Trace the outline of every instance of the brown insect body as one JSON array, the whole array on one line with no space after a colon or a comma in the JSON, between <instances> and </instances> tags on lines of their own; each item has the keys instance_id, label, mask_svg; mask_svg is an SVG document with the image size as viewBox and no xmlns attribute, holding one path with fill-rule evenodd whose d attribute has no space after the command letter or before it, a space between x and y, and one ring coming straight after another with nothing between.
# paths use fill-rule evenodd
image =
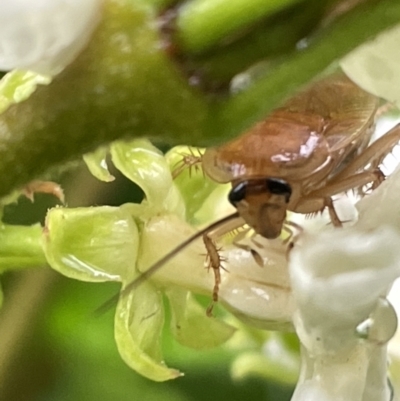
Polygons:
<instances>
[{"instance_id":1,"label":"brown insect body","mask_svg":"<svg viewBox=\"0 0 400 401\"><path fill-rule=\"evenodd\" d=\"M203 157L202 164L205 173L217 182L232 182L233 187L246 182L246 193L241 201L233 202L242 218L258 233L267 238L276 238L280 234L286 215L286 210L303 213L317 212L329 205L325 198L335 195L329 188L341 175L341 171L366 148L373 132L374 120L378 105L378 99L359 88L343 75L336 75L313 85L308 89L287 101L285 105L275 111L265 120L257 124L242 136L220 147L207 149ZM290 194L271 193L265 185L265 180L270 178L287 185ZM341 179L351 177L347 175Z\"/></svg>"}]
</instances>

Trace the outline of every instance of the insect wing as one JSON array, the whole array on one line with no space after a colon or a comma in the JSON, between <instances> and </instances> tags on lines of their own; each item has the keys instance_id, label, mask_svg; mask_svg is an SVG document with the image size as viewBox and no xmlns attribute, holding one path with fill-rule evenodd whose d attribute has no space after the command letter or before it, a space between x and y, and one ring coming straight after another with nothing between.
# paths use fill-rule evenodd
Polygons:
<instances>
[{"instance_id":1,"label":"insect wing","mask_svg":"<svg viewBox=\"0 0 400 401\"><path fill-rule=\"evenodd\" d=\"M378 98L362 90L343 74L336 74L313 84L287 101L282 107L277 109L263 121L257 124L240 137L220 147L207 149L203 158L203 170L217 182L227 182L250 177L273 176L289 179L304 178L320 169L330 157L334 162L333 167L340 165L347 155L360 151L366 147L373 132L374 118L378 105Z\"/></svg>"},{"instance_id":2,"label":"insect wing","mask_svg":"<svg viewBox=\"0 0 400 401\"><path fill-rule=\"evenodd\" d=\"M293 97L283 106L291 112L302 113L306 115L311 114L320 116L325 120L324 135L330 146L331 152L336 152L347 147L358 146L365 147L368 143L373 131L374 119L379 103L379 99L375 96L370 94L359 87L343 74L337 74L314 84L307 90Z\"/></svg>"}]
</instances>

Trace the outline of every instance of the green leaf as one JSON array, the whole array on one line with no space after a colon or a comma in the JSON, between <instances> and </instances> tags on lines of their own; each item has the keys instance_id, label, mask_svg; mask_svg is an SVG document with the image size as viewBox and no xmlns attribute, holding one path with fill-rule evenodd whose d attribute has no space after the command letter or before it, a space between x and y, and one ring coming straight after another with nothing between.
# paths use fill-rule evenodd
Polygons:
<instances>
[{"instance_id":1,"label":"green leaf","mask_svg":"<svg viewBox=\"0 0 400 401\"><path fill-rule=\"evenodd\" d=\"M207 317L205 309L198 303L190 292L176 288L171 288L166 291L171 306L172 316L170 327L172 333L177 341L182 345L197 349L206 349L218 346L227 341L234 333L236 329L224 322L213 318Z\"/></svg>"},{"instance_id":2,"label":"green leaf","mask_svg":"<svg viewBox=\"0 0 400 401\"><path fill-rule=\"evenodd\" d=\"M182 374L177 370L168 368L162 361L161 350L160 346L162 329L164 322L164 311L161 294L147 281L133 291L126 295L121 297L118 304L115 319L115 338L117 346L122 358L129 366L142 375L154 381L165 381L179 377Z\"/></svg>"},{"instance_id":3,"label":"green leaf","mask_svg":"<svg viewBox=\"0 0 400 401\"><path fill-rule=\"evenodd\" d=\"M128 270L134 271L138 249L138 230L135 222L126 209L102 207L67 209L63 208L53 208L48 212L44 234L44 248L47 259L51 267L64 275L75 279L94 282L113 281L120 281L132 275Z\"/></svg>"}]
</instances>

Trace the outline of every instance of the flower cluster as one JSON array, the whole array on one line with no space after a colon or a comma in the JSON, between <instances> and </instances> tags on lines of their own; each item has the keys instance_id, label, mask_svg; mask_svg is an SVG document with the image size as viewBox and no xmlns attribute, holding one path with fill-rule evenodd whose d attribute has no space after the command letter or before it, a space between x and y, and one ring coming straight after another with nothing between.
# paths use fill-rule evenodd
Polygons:
<instances>
[{"instance_id":1,"label":"flower cluster","mask_svg":"<svg viewBox=\"0 0 400 401\"><path fill-rule=\"evenodd\" d=\"M264 268L258 265L249 251L233 246L231 238L222 238L224 265L220 294L221 303L243 323L259 328L285 331L294 327L303 345L300 378L293 399L297 401L314 399L325 400L388 400L390 391L387 380L386 344L395 333L397 322L396 314L385 297L392 283L400 274L398 247L400 222L395 216L400 216L395 199L400 171L397 171L374 192L357 203L355 208L347 198L337 201L338 212L358 218L341 229L334 229L323 214L309 223L303 220L304 232L287 259L287 248L281 240L269 241L257 238L258 253L263 258ZM105 207L72 209L56 208L48 212L45 235L45 252L50 265L64 275L87 281L122 281L122 289L159 259L190 236L198 228L231 211L225 197L229 188L214 183L198 171L185 171L174 181L171 172L187 148L175 148L164 156L145 139L130 142L119 142L85 157L92 172L102 180L112 180L104 160L108 150L117 168L144 190L146 197L141 204L126 204L118 208ZM205 310L192 294L212 294L213 276L204 268L205 248L198 240L161 268L147 281L128 293L122 291L115 316L115 336L121 356L130 366L151 379L161 381L177 377L181 373L164 365L160 345L160 332L165 320L161 291L168 297L172 316L170 328L176 339L183 344L197 349L220 345L231 337L235 329L222 320L206 317ZM268 369L268 357L255 357L254 352L239 356L232 371L251 370L263 363ZM279 348L286 356L273 366L281 372L287 369L287 378L295 376L296 356L280 343ZM274 335L265 343L267 354L280 339Z\"/></svg>"},{"instance_id":2,"label":"flower cluster","mask_svg":"<svg viewBox=\"0 0 400 401\"><path fill-rule=\"evenodd\" d=\"M215 184L200 172L185 171L174 181L171 173L185 148L175 148L164 156L146 140L136 140L128 143L119 142L84 157L93 174L105 181L112 180L105 163L105 157L108 150L116 167L145 191L146 199L140 204L126 204L119 207L101 207L70 209L66 208L56 208L49 211L45 229L45 251L48 262L56 270L69 277L92 282L110 281L120 281L123 288L142 272L193 233L195 229L207 223L218 215L230 212L230 207L226 199L227 187ZM172 318L170 328L176 339L182 344L195 348L207 348L219 345L231 337L236 329L222 320L209 318L192 293L211 295L214 278L204 267L205 251L201 241L196 241L163 267L147 281L128 294L123 293L117 306L115 321L115 335L120 353L127 363L142 374L156 381L171 379L179 375L177 370L168 368L163 362L160 346L161 327L164 323L164 308L160 289L168 297ZM226 271L222 271L222 282L220 292L220 300L234 315L258 327L270 329L291 327L291 316L293 308L284 246L279 242L272 245L267 253L268 261L265 270L259 267L249 252L233 247L231 239L226 238L222 255L226 260Z\"/></svg>"}]
</instances>

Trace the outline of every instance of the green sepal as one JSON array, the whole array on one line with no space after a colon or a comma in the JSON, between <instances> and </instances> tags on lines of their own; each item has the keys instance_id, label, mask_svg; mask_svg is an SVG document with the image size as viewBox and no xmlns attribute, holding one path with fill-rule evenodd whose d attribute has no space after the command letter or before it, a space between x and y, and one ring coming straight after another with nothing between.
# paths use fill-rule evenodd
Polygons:
<instances>
[{"instance_id":1,"label":"green sepal","mask_svg":"<svg viewBox=\"0 0 400 401\"><path fill-rule=\"evenodd\" d=\"M109 172L106 159L108 151L108 147L100 147L93 152L83 155L83 159L88 168L92 175L101 181L106 182L110 182L114 181L115 177Z\"/></svg>"},{"instance_id":2,"label":"green sepal","mask_svg":"<svg viewBox=\"0 0 400 401\"><path fill-rule=\"evenodd\" d=\"M94 282L113 281L121 281L130 275L129 270L133 270L136 264L139 240L138 230L134 220L126 209L105 206L101 207L66 209L62 208L53 208L47 213L44 235L44 249L47 260L51 267L64 275L78 280Z\"/></svg>"},{"instance_id":3,"label":"green sepal","mask_svg":"<svg viewBox=\"0 0 400 401\"><path fill-rule=\"evenodd\" d=\"M162 329L164 322L164 310L161 293L154 288L149 282L145 282L133 291L120 297L115 316L115 338L119 352L122 358L129 366L140 374L152 380L161 382L179 377L181 374L178 370L172 369L167 367L162 360L161 351L161 339Z\"/></svg>"},{"instance_id":4,"label":"green sepal","mask_svg":"<svg viewBox=\"0 0 400 401\"><path fill-rule=\"evenodd\" d=\"M190 292L176 288L172 288L165 291L169 300L171 308L171 316L170 330L177 341L181 344L188 347L196 349L206 349L215 347L220 345L227 341L235 332L236 328L220 320L213 318L207 317L205 309L199 304Z\"/></svg>"},{"instance_id":5,"label":"green sepal","mask_svg":"<svg viewBox=\"0 0 400 401\"><path fill-rule=\"evenodd\" d=\"M200 157L204 153L204 149L198 148L193 148L186 146L176 146L166 153L165 158L172 173L176 175L174 182L180 192L186 206L186 220L194 224L199 223L196 218L196 213L203 205L206 200L220 184L219 184L212 180L204 174L201 164L190 167L188 166L184 166L183 160L185 156L193 157Z\"/></svg>"},{"instance_id":6,"label":"green sepal","mask_svg":"<svg viewBox=\"0 0 400 401\"><path fill-rule=\"evenodd\" d=\"M111 154L112 160L117 169L129 179L141 187L145 194L148 204L157 209L172 212L183 217L185 212L184 203L180 194L173 182L169 167L165 160L163 154L146 139L139 139L126 142L120 141L114 142L111 146Z\"/></svg>"}]
</instances>

